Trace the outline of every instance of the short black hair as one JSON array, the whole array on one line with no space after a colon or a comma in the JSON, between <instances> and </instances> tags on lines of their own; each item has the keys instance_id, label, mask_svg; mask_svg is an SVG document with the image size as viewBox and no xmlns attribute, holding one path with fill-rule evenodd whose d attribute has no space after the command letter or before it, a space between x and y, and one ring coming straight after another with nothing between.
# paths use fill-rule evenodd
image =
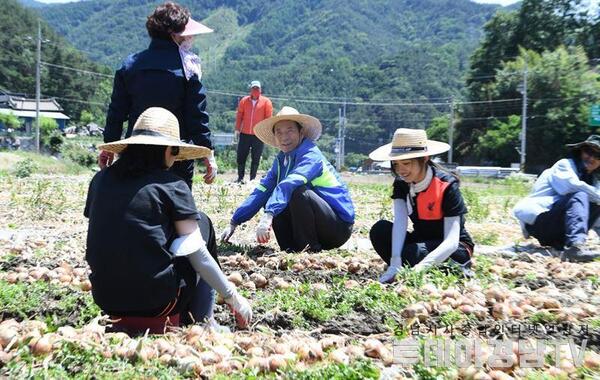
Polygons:
<instances>
[{"instance_id":1,"label":"short black hair","mask_svg":"<svg viewBox=\"0 0 600 380\"><path fill-rule=\"evenodd\" d=\"M171 38L171 34L176 33L181 33L184 29L191 15L188 9L174 2L166 2L163 4L158 6L154 11L147 19L146 26L149 36L152 38L166 39L167 40Z\"/></svg>"},{"instance_id":2,"label":"short black hair","mask_svg":"<svg viewBox=\"0 0 600 380\"><path fill-rule=\"evenodd\" d=\"M119 156L119 158L112 167L116 172L118 176L122 178L133 177L138 177L150 172L157 170L163 170L167 169L165 157L166 146L154 145L142 145L134 144L132 145L128 145L125 149Z\"/></svg>"}]
</instances>

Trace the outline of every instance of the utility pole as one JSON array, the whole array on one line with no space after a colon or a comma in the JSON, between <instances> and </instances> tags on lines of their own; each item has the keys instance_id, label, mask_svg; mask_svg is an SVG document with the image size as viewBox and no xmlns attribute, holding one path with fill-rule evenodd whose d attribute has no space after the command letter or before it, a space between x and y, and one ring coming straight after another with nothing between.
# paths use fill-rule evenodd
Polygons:
<instances>
[{"instance_id":1,"label":"utility pole","mask_svg":"<svg viewBox=\"0 0 600 380\"><path fill-rule=\"evenodd\" d=\"M339 108L338 111L339 122L338 123L338 136L336 142L336 170L339 172L341 169L341 152L342 130L342 108Z\"/></svg>"},{"instance_id":2,"label":"utility pole","mask_svg":"<svg viewBox=\"0 0 600 380\"><path fill-rule=\"evenodd\" d=\"M521 138L520 159L520 163L521 171L523 172L525 171L526 157L526 139L527 117L527 76L528 72L527 63L525 60L524 67L523 75L522 94L522 123Z\"/></svg>"},{"instance_id":3,"label":"utility pole","mask_svg":"<svg viewBox=\"0 0 600 380\"><path fill-rule=\"evenodd\" d=\"M454 122L454 100L453 98L450 104L450 116L448 134L448 141L450 148L448 152L447 162L452 164L453 160L453 144Z\"/></svg>"},{"instance_id":4,"label":"utility pole","mask_svg":"<svg viewBox=\"0 0 600 380\"><path fill-rule=\"evenodd\" d=\"M41 86L41 36L41 24L39 18L38 21L37 49L36 70L36 130L35 134L36 152L39 153L40 151L40 108Z\"/></svg>"},{"instance_id":5,"label":"utility pole","mask_svg":"<svg viewBox=\"0 0 600 380\"><path fill-rule=\"evenodd\" d=\"M346 101L344 97L343 110L342 128L341 145L341 167L345 167L345 144L346 124Z\"/></svg>"}]
</instances>

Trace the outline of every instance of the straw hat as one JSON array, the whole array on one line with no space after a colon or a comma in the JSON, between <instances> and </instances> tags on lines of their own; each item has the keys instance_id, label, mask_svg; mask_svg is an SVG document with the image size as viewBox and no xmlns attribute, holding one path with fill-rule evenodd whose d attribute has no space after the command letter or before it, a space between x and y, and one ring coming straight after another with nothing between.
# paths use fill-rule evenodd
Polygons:
<instances>
[{"instance_id":1,"label":"straw hat","mask_svg":"<svg viewBox=\"0 0 600 380\"><path fill-rule=\"evenodd\" d=\"M255 135L262 141L267 144L272 146L277 147L273 130L275 124L280 121L289 120L297 122L302 126L301 133L303 136L315 142L320 137L322 130L322 126L319 120L312 116L299 113L295 108L285 106L274 116L264 120L256 124L254 130Z\"/></svg>"},{"instance_id":2,"label":"straw hat","mask_svg":"<svg viewBox=\"0 0 600 380\"><path fill-rule=\"evenodd\" d=\"M402 160L434 155L444 153L450 149L449 145L445 143L431 140L428 140L425 130L400 128L396 130L393 136L392 143L387 144L378 148L369 154L370 158L375 161Z\"/></svg>"},{"instance_id":3,"label":"straw hat","mask_svg":"<svg viewBox=\"0 0 600 380\"><path fill-rule=\"evenodd\" d=\"M138 118L134 126L131 137L121 140L97 146L101 150L119 154L130 144L168 146L179 147L179 153L176 157L176 160L186 160L207 157L211 154L211 150L207 148L185 143L180 140L178 121L174 114L164 108L156 107L152 107L145 110Z\"/></svg>"}]
</instances>

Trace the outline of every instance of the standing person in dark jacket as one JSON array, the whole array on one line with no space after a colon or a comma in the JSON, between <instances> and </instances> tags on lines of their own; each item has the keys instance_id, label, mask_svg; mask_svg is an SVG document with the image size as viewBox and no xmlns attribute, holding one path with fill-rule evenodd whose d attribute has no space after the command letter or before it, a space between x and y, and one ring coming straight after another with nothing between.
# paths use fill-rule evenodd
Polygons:
<instances>
[{"instance_id":1,"label":"standing person in dark jacket","mask_svg":"<svg viewBox=\"0 0 600 380\"><path fill-rule=\"evenodd\" d=\"M112 142L120 139L123 131L123 124L126 120L128 124L125 136L129 137L139 115L148 107L161 107L167 109L177 116L180 127L180 136L183 141L213 149L208 126L209 117L206 111L206 91L201 82L201 69L199 57L191 52L193 35L213 32L210 28L191 19L189 10L175 3L166 2L155 9L146 22L146 27L151 40L147 50L128 56L122 66L115 74L113 91L108 111L104 136L104 143ZM171 170L185 180L191 189L194 170L194 160L187 160L176 163ZM216 175L217 167L213 152L204 162L207 167L207 172L203 179L207 183L212 183ZM103 168L113 162L114 154L102 151L98 159L99 166Z\"/></svg>"},{"instance_id":2,"label":"standing person in dark jacket","mask_svg":"<svg viewBox=\"0 0 600 380\"><path fill-rule=\"evenodd\" d=\"M471 259L474 247L474 243L465 228L465 215L467 211L459 186L458 179L430 160L430 156L442 153L449 149L449 145L438 141L428 140L425 130L403 129L395 130L392 143L383 146L372 152L369 156L373 161L391 161L392 172L395 178L392 195L394 212L394 221L381 220L375 223L370 231L370 239L376 252L388 265L388 269L380 276L380 281L385 283L394 281L398 270L404 266L412 267L416 272L449 261L461 267L465 275L471 275ZM409 217L413 224L413 232L407 231Z\"/></svg>"},{"instance_id":3,"label":"standing person in dark jacket","mask_svg":"<svg viewBox=\"0 0 600 380\"><path fill-rule=\"evenodd\" d=\"M237 226L249 220L264 206L264 211L255 234L259 243L267 243L270 239L271 225L281 250L296 252L306 249L313 252L340 247L350 238L355 218L354 208L348 189L332 166L323 155L315 143L321 134L322 128L320 121L312 116L300 114L296 109L284 106L278 114L257 124L255 128L256 136L267 144L280 149L271 168L252 193L237 209L232 217L230 225L220 236L223 241L229 240Z\"/></svg>"},{"instance_id":4,"label":"standing person in dark jacket","mask_svg":"<svg viewBox=\"0 0 600 380\"><path fill-rule=\"evenodd\" d=\"M257 80L250 82L250 94L241 99L239 103L236 118L235 134L238 141L237 152L238 177L236 182L243 183L247 158L251 151L250 181L254 180L256 176L264 146L263 142L255 135L254 131L255 125L262 121L271 117L273 109L271 100L261 93L261 83Z\"/></svg>"}]
</instances>

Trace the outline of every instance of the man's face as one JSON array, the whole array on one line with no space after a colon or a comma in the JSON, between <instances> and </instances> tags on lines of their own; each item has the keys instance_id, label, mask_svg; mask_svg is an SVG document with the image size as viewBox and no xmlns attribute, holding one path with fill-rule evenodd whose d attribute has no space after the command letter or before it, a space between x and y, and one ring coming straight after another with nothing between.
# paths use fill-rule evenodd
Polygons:
<instances>
[{"instance_id":1,"label":"man's face","mask_svg":"<svg viewBox=\"0 0 600 380\"><path fill-rule=\"evenodd\" d=\"M250 93L251 97L255 99L259 97L261 94L261 88L259 87L252 87L250 91Z\"/></svg>"},{"instance_id":2,"label":"man's face","mask_svg":"<svg viewBox=\"0 0 600 380\"><path fill-rule=\"evenodd\" d=\"M299 130L297 125L294 121L286 120L282 120L277 123L274 127L274 134L277 145L282 152L287 153L295 149L300 143L302 136Z\"/></svg>"},{"instance_id":3,"label":"man's face","mask_svg":"<svg viewBox=\"0 0 600 380\"><path fill-rule=\"evenodd\" d=\"M596 170L600 167L600 151L595 150L589 147L584 146L581 150L581 160L585 169L587 173L591 173Z\"/></svg>"}]
</instances>

